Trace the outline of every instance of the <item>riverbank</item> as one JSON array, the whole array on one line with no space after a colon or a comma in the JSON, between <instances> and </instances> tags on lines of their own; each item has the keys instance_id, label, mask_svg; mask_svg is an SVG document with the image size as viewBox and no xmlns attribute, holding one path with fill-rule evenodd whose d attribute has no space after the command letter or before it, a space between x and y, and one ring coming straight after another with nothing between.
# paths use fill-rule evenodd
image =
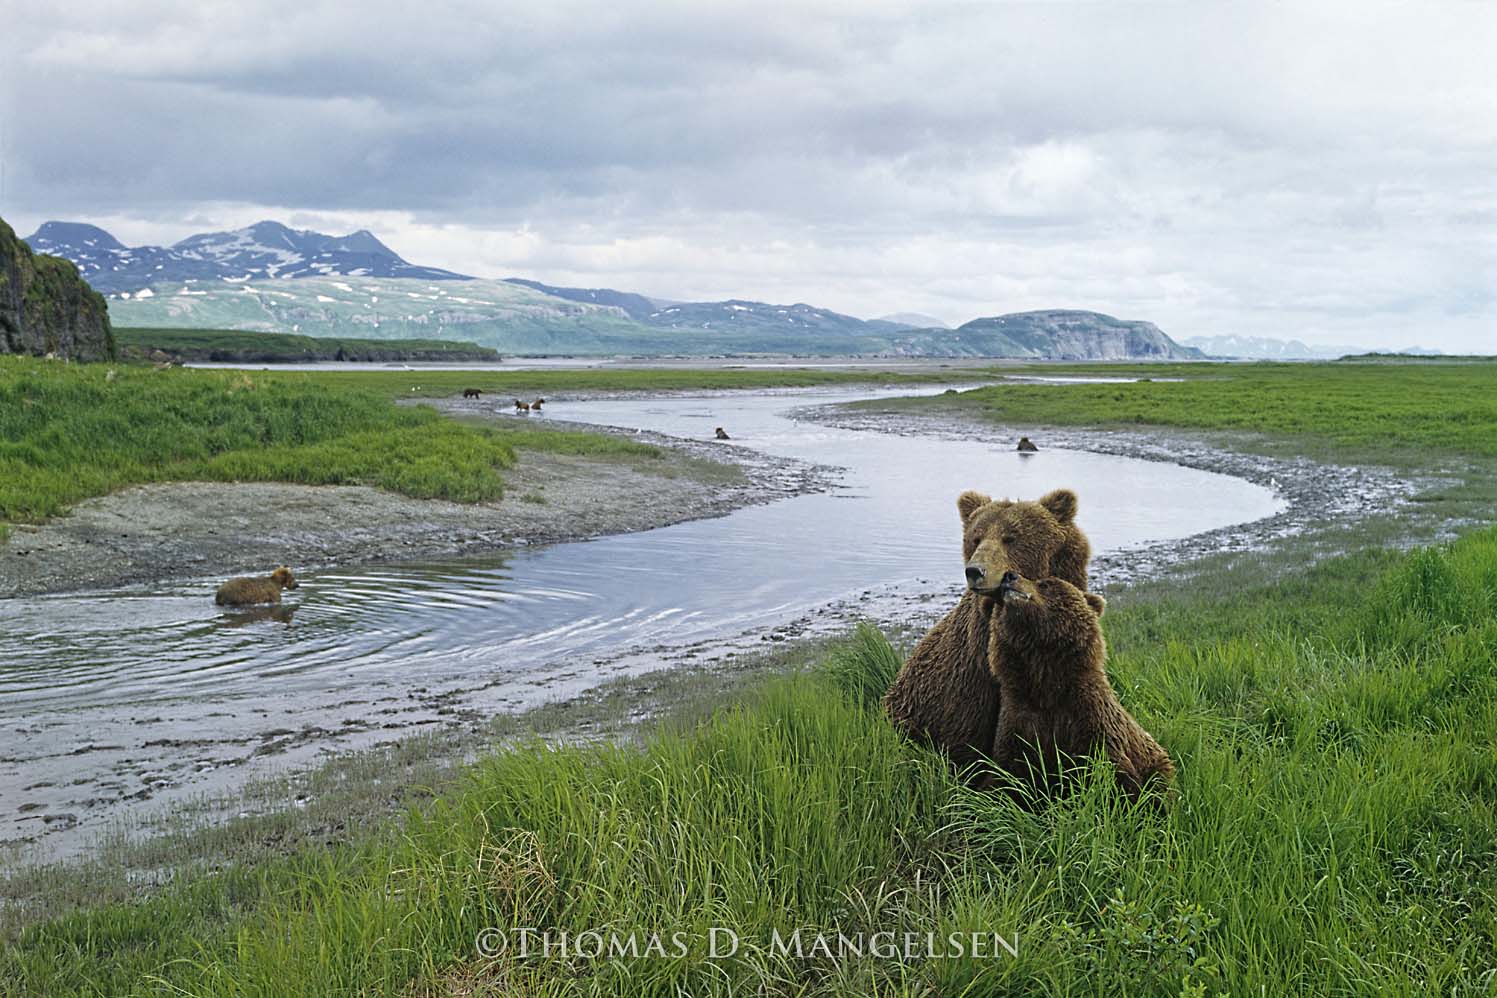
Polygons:
<instances>
[{"instance_id":1,"label":"riverbank","mask_svg":"<svg viewBox=\"0 0 1497 998\"><path fill-rule=\"evenodd\" d=\"M642 530L707 517L824 487L826 470L749 451L632 433L626 441L638 451L609 457L517 448L518 461L505 471L506 492L496 501L466 503L416 498L365 486L311 486L272 482L183 482L138 486L81 502L67 514L44 524L14 526L8 546L0 546L0 598L204 578L205 592L221 577L291 564L301 575L325 568L471 555ZM553 421L547 428L603 435L607 429Z\"/></svg>"},{"instance_id":2,"label":"riverbank","mask_svg":"<svg viewBox=\"0 0 1497 998\"><path fill-rule=\"evenodd\" d=\"M724 512L818 487L819 471L711 443L677 441L543 419L512 419L489 404L456 398L472 372L423 372L419 387L404 373L259 373L68 365L23 358L0 359L0 598L264 571L280 563L306 569L483 552L641 530ZM601 383L634 387L659 381L652 372L611 372ZM691 383L689 372L666 379ZM705 372L710 383L725 372Z\"/></svg>"},{"instance_id":3,"label":"riverbank","mask_svg":"<svg viewBox=\"0 0 1497 998\"><path fill-rule=\"evenodd\" d=\"M1429 499L1447 487L1460 485L1476 467L1451 460L1424 461L1419 467L1337 463L1300 455L1266 453L1246 436L1159 429L1099 430L1026 424L1008 426L948 408L920 409L896 401L797 410L796 417L828 426L936 439L1013 442L1026 435L1045 445L1027 461L1042 465L1047 450L1083 450L1175 465L1237 477L1271 489L1285 502L1282 513L1196 535L1093 557L1091 576L1094 588L1103 593L1114 587L1152 580L1188 562L1219 555L1259 556L1289 538L1329 552L1326 537L1365 529L1372 521L1420 526L1404 539L1403 546L1451 537L1455 529L1490 521L1476 505L1459 511Z\"/></svg>"}]
</instances>

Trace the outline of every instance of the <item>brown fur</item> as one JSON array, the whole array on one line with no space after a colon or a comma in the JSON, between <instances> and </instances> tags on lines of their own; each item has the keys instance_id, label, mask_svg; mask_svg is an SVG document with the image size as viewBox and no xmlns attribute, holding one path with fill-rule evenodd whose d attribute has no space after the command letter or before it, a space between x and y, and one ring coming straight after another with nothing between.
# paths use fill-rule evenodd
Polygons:
<instances>
[{"instance_id":1,"label":"brown fur","mask_svg":"<svg viewBox=\"0 0 1497 998\"><path fill-rule=\"evenodd\" d=\"M481 390L474 388L468 388L463 390L463 399L473 398L475 399L480 397L482 393Z\"/></svg>"},{"instance_id":2,"label":"brown fur","mask_svg":"<svg viewBox=\"0 0 1497 998\"><path fill-rule=\"evenodd\" d=\"M916 646L884 699L884 707L894 724L907 735L943 750L960 770L986 757L992 747L999 709L999 691L989 664L992 598L1005 571L1060 576L1084 589L1090 550L1085 534L1074 523L1078 500L1073 491L1055 490L1037 501L996 501L971 490L960 495L957 504L963 527L963 559L974 573L961 600Z\"/></svg>"},{"instance_id":3,"label":"brown fur","mask_svg":"<svg viewBox=\"0 0 1497 998\"><path fill-rule=\"evenodd\" d=\"M535 411L540 411L545 401L544 398L536 398L531 404L531 409Z\"/></svg>"},{"instance_id":4,"label":"brown fur","mask_svg":"<svg viewBox=\"0 0 1497 998\"><path fill-rule=\"evenodd\" d=\"M1001 704L992 755L997 768L1029 783L1057 791L1065 789L1061 774L1101 747L1114 765L1120 789L1135 800L1151 783L1164 790L1173 776L1173 764L1165 751L1121 705L1104 672L1106 650L1100 619L1106 604L1099 595L1084 592L1062 579L1051 577L1036 582L1015 575L1003 585L1001 598L995 602L989 659L1001 689Z\"/></svg>"},{"instance_id":5,"label":"brown fur","mask_svg":"<svg viewBox=\"0 0 1497 998\"><path fill-rule=\"evenodd\" d=\"M1031 453L1039 451L1037 446L1027 437L1021 437L1017 445L1017 450L1022 453Z\"/></svg>"},{"instance_id":6,"label":"brown fur","mask_svg":"<svg viewBox=\"0 0 1497 998\"><path fill-rule=\"evenodd\" d=\"M721 426L715 428L715 437L719 440L729 440L730 438L726 431Z\"/></svg>"},{"instance_id":7,"label":"brown fur","mask_svg":"<svg viewBox=\"0 0 1497 998\"><path fill-rule=\"evenodd\" d=\"M515 399L514 404L514 408L518 411L528 413L531 408L530 404Z\"/></svg>"},{"instance_id":8,"label":"brown fur","mask_svg":"<svg viewBox=\"0 0 1497 998\"><path fill-rule=\"evenodd\" d=\"M217 589L215 597L216 604L233 606L272 603L279 603L282 589L295 589L298 585L290 569L284 566L278 568L267 577L237 577L226 582Z\"/></svg>"}]
</instances>

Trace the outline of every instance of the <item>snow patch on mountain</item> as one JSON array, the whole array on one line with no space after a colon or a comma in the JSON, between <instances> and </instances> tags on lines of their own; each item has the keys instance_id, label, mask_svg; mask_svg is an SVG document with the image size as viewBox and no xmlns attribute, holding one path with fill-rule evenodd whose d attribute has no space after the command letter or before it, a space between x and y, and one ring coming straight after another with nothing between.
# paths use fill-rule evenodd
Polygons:
<instances>
[{"instance_id":1,"label":"snow patch on mountain","mask_svg":"<svg viewBox=\"0 0 1497 998\"><path fill-rule=\"evenodd\" d=\"M345 236L332 236L309 230L296 230L269 220L238 230L192 235L168 247L152 246L126 247L103 229L83 223L46 222L27 241L35 250L70 259L95 288L108 295L136 292L153 283L217 279L234 282L262 279L318 278L331 275L436 280L468 279L464 274L410 264L365 229Z\"/></svg>"}]
</instances>

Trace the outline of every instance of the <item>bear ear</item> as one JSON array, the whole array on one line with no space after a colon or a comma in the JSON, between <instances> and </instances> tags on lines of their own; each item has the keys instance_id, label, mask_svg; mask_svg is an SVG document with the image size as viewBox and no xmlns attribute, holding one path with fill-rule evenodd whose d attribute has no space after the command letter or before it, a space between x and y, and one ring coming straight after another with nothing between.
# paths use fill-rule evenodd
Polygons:
<instances>
[{"instance_id":1,"label":"bear ear","mask_svg":"<svg viewBox=\"0 0 1497 998\"><path fill-rule=\"evenodd\" d=\"M1099 594L1089 592L1084 594L1086 601L1099 618L1104 614L1106 603L1105 599Z\"/></svg>"},{"instance_id":2,"label":"bear ear","mask_svg":"<svg viewBox=\"0 0 1497 998\"><path fill-rule=\"evenodd\" d=\"M1078 505L1078 499L1075 493L1069 489L1057 489L1040 498L1039 503L1049 511L1062 523L1068 523L1074 520Z\"/></svg>"},{"instance_id":3,"label":"bear ear","mask_svg":"<svg viewBox=\"0 0 1497 998\"><path fill-rule=\"evenodd\" d=\"M962 493L957 500L957 506L962 523L965 525L977 511L992 501L989 496L977 492L973 490L969 490Z\"/></svg>"}]
</instances>

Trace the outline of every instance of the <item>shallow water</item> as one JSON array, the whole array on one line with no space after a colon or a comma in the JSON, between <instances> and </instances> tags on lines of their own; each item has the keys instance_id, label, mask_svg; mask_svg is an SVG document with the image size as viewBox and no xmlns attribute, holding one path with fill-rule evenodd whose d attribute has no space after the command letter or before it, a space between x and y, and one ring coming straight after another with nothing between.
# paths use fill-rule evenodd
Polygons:
<instances>
[{"instance_id":1,"label":"shallow water","mask_svg":"<svg viewBox=\"0 0 1497 998\"><path fill-rule=\"evenodd\" d=\"M289 619L225 614L212 605L210 579L161 588L8 600L0 643L0 838L69 829L88 810L110 802L148 800L163 788L196 785L223 788L266 757L294 761L444 718L459 709L516 709L585 688L618 674L621 652L633 652L629 671L661 663L650 650L730 637L783 623L813 608L882 585L959 579L961 569L955 496L966 487L1028 499L1061 485L1078 490L1082 522L1098 552L1189 535L1274 514L1281 506L1270 491L1228 476L1149 461L1055 449L1020 457L1007 439L989 445L830 428L788 417L795 407L871 396L865 388L556 403L554 416L706 439L722 424L734 438L727 444L844 468L839 488L657 530L450 562L366 567L311 573L288 599Z\"/></svg>"}]
</instances>

